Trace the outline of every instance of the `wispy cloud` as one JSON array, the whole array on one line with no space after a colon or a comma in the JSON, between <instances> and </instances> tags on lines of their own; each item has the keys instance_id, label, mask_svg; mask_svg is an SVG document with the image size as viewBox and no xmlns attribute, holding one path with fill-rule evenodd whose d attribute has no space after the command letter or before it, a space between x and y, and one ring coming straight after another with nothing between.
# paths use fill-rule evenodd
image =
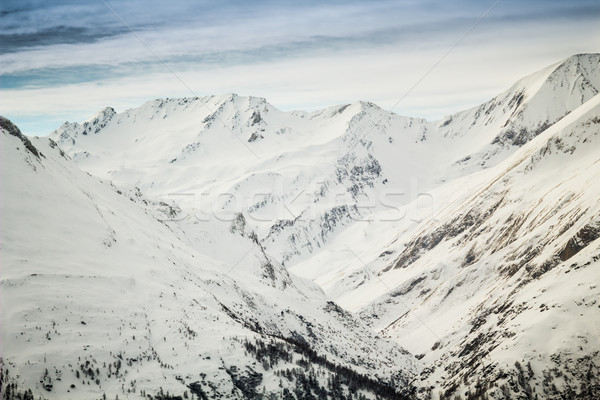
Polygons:
<instances>
[{"instance_id":1,"label":"wispy cloud","mask_svg":"<svg viewBox=\"0 0 600 400\"><path fill-rule=\"evenodd\" d=\"M153 53L159 54L198 94L233 92L263 96L279 107L312 109L326 105L363 100L374 101L384 107L393 105L408 85L414 82L489 6L488 2L391 1L369 2L358 1L302 2L212 2L180 1L175 6L159 1L133 1L108 3L153 51L149 51L100 1L77 2L64 0L49 2L4 0L1 5L0 46L1 109L37 134L47 133L58 115L80 120L107 105L126 108L152 98L190 95L189 90L178 83ZM520 76L575 53L598 51L600 5L590 1L561 2L545 1L520 2L503 0L493 11L396 111L402 113L435 118L491 97Z\"/></svg>"}]
</instances>

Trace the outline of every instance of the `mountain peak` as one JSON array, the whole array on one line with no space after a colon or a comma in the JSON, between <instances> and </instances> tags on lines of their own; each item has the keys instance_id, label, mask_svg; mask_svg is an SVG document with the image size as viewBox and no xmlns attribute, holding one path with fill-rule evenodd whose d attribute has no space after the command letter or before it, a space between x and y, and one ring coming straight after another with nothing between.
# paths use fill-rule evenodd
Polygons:
<instances>
[{"instance_id":1,"label":"mountain peak","mask_svg":"<svg viewBox=\"0 0 600 400\"><path fill-rule=\"evenodd\" d=\"M105 107L99 112L95 115L90 118L86 121L84 122L89 122L93 124L96 124L101 121L107 121L111 119L116 115L116 111L111 107Z\"/></svg>"},{"instance_id":2,"label":"mountain peak","mask_svg":"<svg viewBox=\"0 0 600 400\"><path fill-rule=\"evenodd\" d=\"M468 156L459 161L461 169L470 168L491 167L545 130L599 93L600 89L600 54L578 54L535 72L517 81L510 88L477 107L446 117L437 123L441 136L449 138L461 138L461 146L469 150Z\"/></svg>"}]
</instances>

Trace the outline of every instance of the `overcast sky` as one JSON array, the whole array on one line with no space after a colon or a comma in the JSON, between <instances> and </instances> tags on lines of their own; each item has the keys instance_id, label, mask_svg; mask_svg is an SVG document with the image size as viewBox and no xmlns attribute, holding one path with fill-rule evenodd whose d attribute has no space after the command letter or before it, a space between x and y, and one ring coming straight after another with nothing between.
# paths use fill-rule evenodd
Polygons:
<instances>
[{"instance_id":1,"label":"overcast sky","mask_svg":"<svg viewBox=\"0 0 600 400\"><path fill-rule=\"evenodd\" d=\"M26 134L45 135L65 121L83 121L107 105L120 112L157 97L177 97L232 93L264 97L281 110L312 110L331 105L367 100L400 114L436 119L486 101L522 77L576 53L600 52L600 1L504 0L450 1L200 1L4 0L0 1L0 113L15 121Z\"/></svg>"}]
</instances>

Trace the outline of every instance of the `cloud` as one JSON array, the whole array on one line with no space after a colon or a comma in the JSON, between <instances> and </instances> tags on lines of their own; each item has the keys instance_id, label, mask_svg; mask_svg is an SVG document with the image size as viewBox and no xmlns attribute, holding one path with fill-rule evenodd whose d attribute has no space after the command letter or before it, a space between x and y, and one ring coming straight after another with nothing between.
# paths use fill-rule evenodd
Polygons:
<instances>
[{"instance_id":1,"label":"cloud","mask_svg":"<svg viewBox=\"0 0 600 400\"><path fill-rule=\"evenodd\" d=\"M2 2L0 37L11 38L0 49L0 107L6 112L25 122L37 134L47 133L57 114L71 120L84 119L108 104L121 109L135 106L151 98L214 94L229 92L262 96L281 108L313 109L332 104L369 100L389 108L435 64L489 7L491 2L386 1L376 2L349 1L307 2L210 2L180 1L176 7L158 1L107 2L136 33L131 33L101 1L76 2L61 0L56 2ZM575 53L598 51L600 29L597 25L598 5L593 2L521 2L503 0L419 85L394 111L404 114L434 118L472 106L493 96L522 76ZM165 62L193 89L193 94L164 66Z\"/></svg>"},{"instance_id":2,"label":"cloud","mask_svg":"<svg viewBox=\"0 0 600 400\"><path fill-rule=\"evenodd\" d=\"M72 44L79 43L92 43L102 38L119 34L124 32L124 28L116 28L111 31L105 30L98 31L87 29L83 27L63 26L57 26L42 30L38 30L34 32L13 33L7 34L0 34L0 54L22 51L24 49L32 47L40 47L66 43Z\"/></svg>"},{"instance_id":3,"label":"cloud","mask_svg":"<svg viewBox=\"0 0 600 400\"><path fill-rule=\"evenodd\" d=\"M63 0L52 7L38 5L47 3L29 2L30 10L14 12L22 16L14 19L19 27L35 25L38 30L16 33L10 27L1 31L0 73L12 88L16 84L28 85L24 72L30 71L34 80L47 69L98 66L102 71L106 65L129 67L125 64L143 62L138 67L143 71L152 63L158 63L156 54L172 63L190 62L228 65L338 51L342 50L401 45L406 48L446 45L447 39L459 37L488 6L471 2L447 3L433 2L425 7L419 2L335 2L316 3L300 8L297 4L261 2L252 7L245 3L222 6L186 1L178 3L178 7L167 7L161 2L140 2L108 3L137 34L133 34L99 1L74 5ZM542 6L520 5L504 0L476 30L510 30L537 20L546 21L550 18L569 18L575 15L581 23L596 21L598 5L576 2L569 7L551 2ZM21 74L14 82L10 74ZM25 19L36 24L24 24Z\"/></svg>"}]
</instances>

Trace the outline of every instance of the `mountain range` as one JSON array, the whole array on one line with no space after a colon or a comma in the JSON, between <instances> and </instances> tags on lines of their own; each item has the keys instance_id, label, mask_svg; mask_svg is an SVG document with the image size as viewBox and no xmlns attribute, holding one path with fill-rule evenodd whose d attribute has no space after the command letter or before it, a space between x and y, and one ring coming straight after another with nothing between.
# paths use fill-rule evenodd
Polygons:
<instances>
[{"instance_id":1,"label":"mountain range","mask_svg":"<svg viewBox=\"0 0 600 400\"><path fill-rule=\"evenodd\" d=\"M375 399L513 399L594 399L600 396L600 129L600 54L578 54L528 76L484 104L435 121L401 116L366 102L334 106L314 112L282 112L261 98L234 95L154 100L119 114L109 106L83 123L65 123L47 137L27 137L5 117L0 120L2 138L1 335L1 387L4 398L86 398Z\"/></svg>"}]
</instances>

